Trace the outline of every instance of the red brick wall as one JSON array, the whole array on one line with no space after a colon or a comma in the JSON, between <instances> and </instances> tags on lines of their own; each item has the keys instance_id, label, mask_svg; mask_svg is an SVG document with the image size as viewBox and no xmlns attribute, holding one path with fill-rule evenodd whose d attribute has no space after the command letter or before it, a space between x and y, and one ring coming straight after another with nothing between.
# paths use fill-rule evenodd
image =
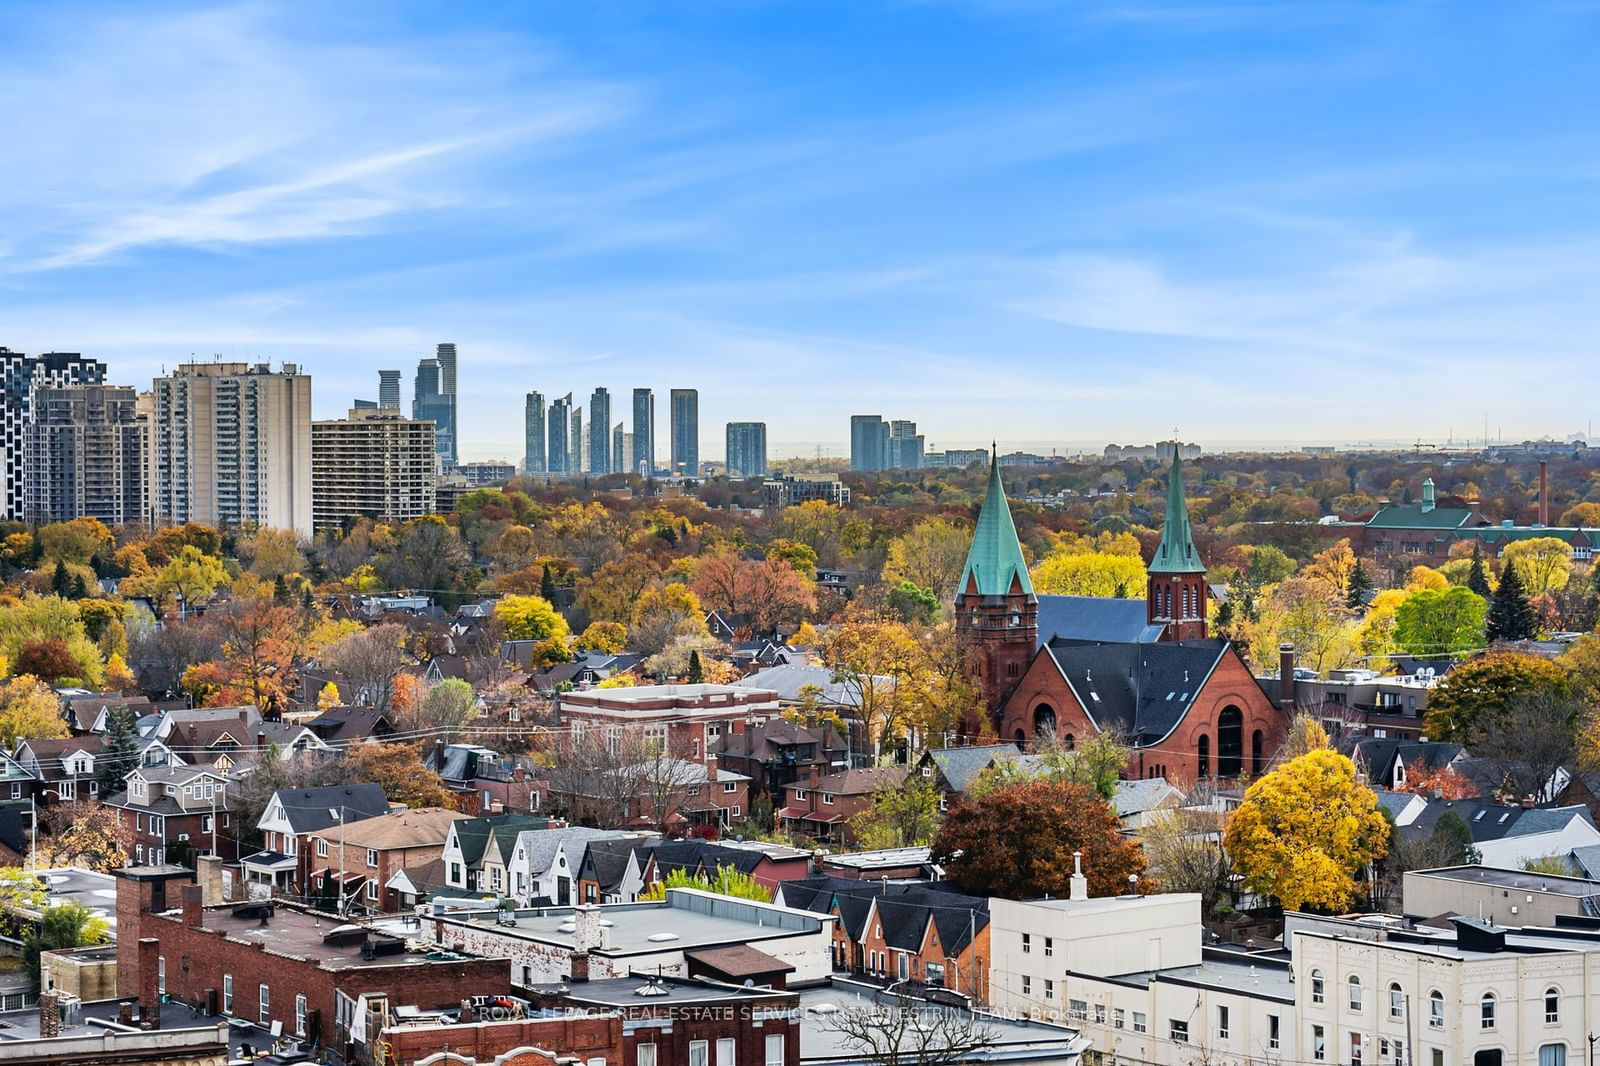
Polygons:
<instances>
[{"instance_id":1,"label":"red brick wall","mask_svg":"<svg viewBox=\"0 0 1600 1066\"><path fill-rule=\"evenodd\" d=\"M624 1066L621 1017L575 1016L546 1019L530 1019L480 1024L387 1029L383 1034L399 1066L410 1066L418 1060L435 1054L447 1046L452 1054L463 1055L484 1064L516 1048L532 1046L587 1060L592 1057L604 1058L609 1065Z\"/></svg>"}]
</instances>

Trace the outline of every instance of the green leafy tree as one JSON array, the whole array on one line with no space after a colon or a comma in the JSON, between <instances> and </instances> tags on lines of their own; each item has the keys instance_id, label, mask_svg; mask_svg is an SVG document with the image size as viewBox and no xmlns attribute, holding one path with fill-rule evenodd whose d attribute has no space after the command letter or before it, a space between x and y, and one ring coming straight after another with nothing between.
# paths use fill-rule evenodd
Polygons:
<instances>
[{"instance_id":1,"label":"green leafy tree","mask_svg":"<svg viewBox=\"0 0 1600 1066\"><path fill-rule=\"evenodd\" d=\"M1486 618L1486 635L1489 642L1530 640L1537 634L1537 622L1525 590L1517 567L1508 563L1503 569L1499 583L1489 607Z\"/></svg>"},{"instance_id":2,"label":"green leafy tree","mask_svg":"<svg viewBox=\"0 0 1600 1066\"><path fill-rule=\"evenodd\" d=\"M668 889L679 888L695 889L740 899L762 902L771 902L772 892L749 875L728 866L717 867L715 875L709 878L697 876L681 869L670 870L666 877L659 879L638 897L641 902L664 901Z\"/></svg>"},{"instance_id":3,"label":"green leafy tree","mask_svg":"<svg viewBox=\"0 0 1600 1066\"><path fill-rule=\"evenodd\" d=\"M933 592L903 579L891 589L886 598L886 604L904 623L928 625L939 615L939 601Z\"/></svg>"},{"instance_id":4,"label":"green leafy tree","mask_svg":"<svg viewBox=\"0 0 1600 1066\"><path fill-rule=\"evenodd\" d=\"M110 943L110 931L108 923L81 901L71 900L44 909L37 925L32 924L24 938L24 956L29 968L37 973L42 952L75 948Z\"/></svg>"},{"instance_id":5,"label":"green leafy tree","mask_svg":"<svg viewBox=\"0 0 1600 1066\"><path fill-rule=\"evenodd\" d=\"M1450 670L1431 692L1425 711L1424 732L1427 739L1449 741L1471 746L1507 714L1520 705L1539 699L1566 697L1570 692L1567 673L1562 667L1542 657L1512 652L1492 652L1460 664Z\"/></svg>"},{"instance_id":6,"label":"green leafy tree","mask_svg":"<svg viewBox=\"0 0 1600 1066\"><path fill-rule=\"evenodd\" d=\"M1421 657L1445 657L1474 650L1482 646L1487 606L1482 598L1465 586L1453 586L1445 590L1425 589L1410 593L1397 608L1393 638L1395 646L1405 654Z\"/></svg>"},{"instance_id":7,"label":"green leafy tree","mask_svg":"<svg viewBox=\"0 0 1600 1066\"><path fill-rule=\"evenodd\" d=\"M919 846L930 842L939 823L941 790L929 780L913 773L900 786L882 788L874 793L872 804L849 821L849 829L856 844L865 849L881 849Z\"/></svg>"}]
</instances>

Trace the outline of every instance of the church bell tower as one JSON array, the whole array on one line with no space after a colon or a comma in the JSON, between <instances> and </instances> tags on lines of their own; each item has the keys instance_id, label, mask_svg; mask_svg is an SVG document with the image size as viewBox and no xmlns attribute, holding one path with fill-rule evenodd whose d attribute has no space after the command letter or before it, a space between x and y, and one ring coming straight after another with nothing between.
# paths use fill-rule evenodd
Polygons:
<instances>
[{"instance_id":1,"label":"church bell tower","mask_svg":"<svg viewBox=\"0 0 1600 1066\"><path fill-rule=\"evenodd\" d=\"M1173 440L1173 460L1169 480L1166 511L1160 544L1147 569L1147 621L1163 627L1161 641L1203 639L1207 636L1207 595L1206 568L1193 543L1182 478L1181 443Z\"/></svg>"},{"instance_id":2,"label":"church bell tower","mask_svg":"<svg viewBox=\"0 0 1600 1066\"><path fill-rule=\"evenodd\" d=\"M1038 604L1002 485L996 456L992 455L987 491L975 528L972 545L955 595L955 621L957 632L974 656L984 706L991 718L996 715L1022 676L1034 654L1038 636Z\"/></svg>"}]
</instances>

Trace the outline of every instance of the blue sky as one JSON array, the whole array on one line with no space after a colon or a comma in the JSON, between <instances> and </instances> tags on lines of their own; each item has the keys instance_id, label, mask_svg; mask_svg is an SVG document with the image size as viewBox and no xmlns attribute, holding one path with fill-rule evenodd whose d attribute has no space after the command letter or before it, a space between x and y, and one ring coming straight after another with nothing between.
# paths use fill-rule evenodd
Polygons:
<instances>
[{"instance_id":1,"label":"blue sky","mask_svg":"<svg viewBox=\"0 0 1600 1066\"><path fill-rule=\"evenodd\" d=\"M657 388L699 387L706 454L720 456L723 421L766 419L774 457L847 440L850 413L915 418L934 447L990 440L1037 446L1152 440L1176 427L1199 441L1404 439L1503 431L1507 437L1583 430L1594 415L1600 251L1599 4L955 0L388 4L90 5L4 1L0 52L0 343L21 351L81 350L107 359L113 380L138 384L190 355L305 363L322 417L375 394L379 367L411 368L441 339L460 345L464 454L518 457L523 393Z\"/></svg>"}]
</instances>

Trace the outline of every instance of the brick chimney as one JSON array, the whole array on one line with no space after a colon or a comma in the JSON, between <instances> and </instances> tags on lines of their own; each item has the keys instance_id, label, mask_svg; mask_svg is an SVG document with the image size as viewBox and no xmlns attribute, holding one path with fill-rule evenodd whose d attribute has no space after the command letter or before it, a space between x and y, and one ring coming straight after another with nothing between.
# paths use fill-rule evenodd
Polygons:
<instances>
[{"instance_id":1,"label":"brick chimney","mask_svg":"<svg viewBox=\"0 0 1600 1066\"><path fill-rule=\"evenodd\" d=\"M43 1040L59 1037L61 1028L61 1016L59 1006L59 993L52 991L41 993L38 1000L39 1020L39 1035Z\"/></svg>"},{"instance_id":2,"label":"brick chimney","mask_svg":"<svg viewBox=\"0 0 1600 1066\"><path fill-rule=\"evenodd\" d=\"M588 953L601 945L601 912L597 905L589 904L576 906L574 913L574 952Z\"/></svg>"},{"instance_id":3,"label":"brick chimney","mask_svg":"<svg viewBox=\"0 0 1600 1066\"><path fill-rule=\"evenodd\" d=\"M207 907L220 905L226 902L223 884L223 871L224 861L220 856L208 855L196 857L197 876L202 892L202 905Z\"/></svg>"},{"instance_id":4,"label":"brick chimney","mask_svg":"<svg viewBox=\"0 0 1600 1066\"><path fill-rule=\"evenodd\" d=\"M159 987L160 941L152 937L138 939L138 976L139 1024L142 1029L161 1029L161 1009Z\"/></svg>"},{"instance_id":5,"label":"brick chimney","mask_svg":"<svg viewBox=\"0 0 1600 1066\"><path fill-rule=\"evenodd\" d=\"M1540 460L1539 465L1539 492L1538 521L1540 525L1550 526L1549 488L1548 483L1548 460Z\"/></svg>"},{"instance_id":6,"label":"brick chimney","mask_svg":"<svg viewBox=\"0 0 1600 1066\"><path fill-rule=\"evenodd\" d=\"M204 898L202 886L197 884L186 884L181 887L183 925L187 928L201 928L203 924L203 914Z\"/></svg>"},{"instance_id":7,"label":"brick chimney","mask_svg":"<svg viewBox=\"0 0 1600 1066\"><path fill-rule=\"evenodd\" d=\"M1295 686L1295 646L1291 643L1282 643L1279 647L1280 660L1279 681L1279 704L1282 709L1291 709L1296 705Z\"/></svg>"},{"instance_id":8,"label":"brick chimney","mask_svg":"<svg viewBox=\"0 0 1600 1066\"><path fill-rule=\"evenodd\" d=\"M570 964L571 973L570 978L572 982L585 982L589 980L590 957L588 952L577 952L571 957Z\"/></svg>"}]
</instances>

